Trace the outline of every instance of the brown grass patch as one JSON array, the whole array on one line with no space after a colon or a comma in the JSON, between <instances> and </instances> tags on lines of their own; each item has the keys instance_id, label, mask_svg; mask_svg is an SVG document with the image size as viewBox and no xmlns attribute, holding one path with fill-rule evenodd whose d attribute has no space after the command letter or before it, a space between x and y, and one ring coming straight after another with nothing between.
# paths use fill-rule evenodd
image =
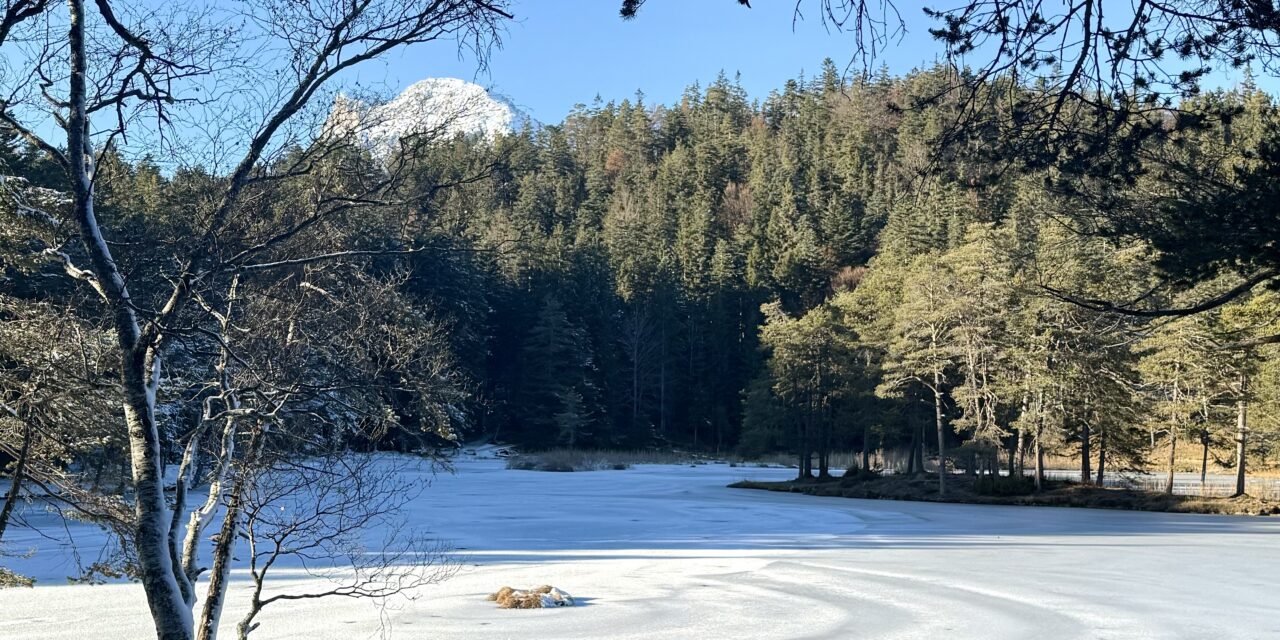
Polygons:
<instances>
[{"instance_id":1,"label":"brown grass patch","mask_svg":"<svg viewBox=\"0 0 1280 640\"><path fill-rule=\"evenodd\" d=\"M504 586L496 592L487 596L488 600L496 602L501 609L530 609L561 606L570 606L574 604L573 598L566 593L549 585L543 585L532 589L524 590L518 590L508 586Z\"/></svg>"},{"instance_id":2,"label":"brown grass patch","mask_svg":"<svg viewBox=\"0 0 1280 640\"><path fill-rule=\"evenodd\" d=\"M33 587L35 583L34 579L16 573L4 567L0 567L0 589L6 588Z\"/></svg>"},{"instance_id":3,"label":"brown grass patch","mask_svg":"<svg viewBox=\"0 0 1280 640\"><path fill-rule=\"evenodd\" d=\"M1059 481L1047 482L1044 491L1022 495L993 495L981 492L977 478L959 475L947 476L947 496L938 496L936 476L924 475L891 475L854 482L842 482L839 478L828 481L736 482L730 487L799 493L817 496L958 503L1120 509L1126 510L1234 515L1280 515L1280 502L1247 496L1231 497L1208 497L1181 495L1168 495L1162 492L1089 486Z\"/></svg>"},{"instance_id":4,"label":"brown grass patch","mask_svg":"<svg viewBox=\"0 0 1280 640\"><path fill-rule=\"evenodd\" d=\"M649 450L622 450L557 448L540 451L522 453L507 459L507 468L519 470L562 472L613 470L625 470L639 464L685 464L706 463L705 459L694 454L677 451Z\"/></svg>"}]
</instances>

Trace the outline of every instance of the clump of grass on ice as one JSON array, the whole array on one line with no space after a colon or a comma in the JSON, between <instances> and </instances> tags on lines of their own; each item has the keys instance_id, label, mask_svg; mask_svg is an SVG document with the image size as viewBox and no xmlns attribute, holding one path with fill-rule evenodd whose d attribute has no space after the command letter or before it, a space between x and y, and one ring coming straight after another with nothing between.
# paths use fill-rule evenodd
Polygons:
<instances>
[{"instance_id":1,"label":"clump of grass on ice","mask_svg":"<svg viewBox=\"0 0 1280 640\"><path fill-rule=\"evenodd\" d=\"M29 588L34 586L36 580L16 573L4 567L0 567L0 589L6 588L25 587Z\"/></svg>"},{"instance_id":2,"label":"clump of grass on ice","mask_svg":"<svg viewBox=\"0 0 1280 640\"><path fill-rule=\"evenodd\" d=\"M496 602L501 609L522 609L547 608L574 605L574 600L569 594L549 585L544 585L528 590L518 590L508 586L504 586L496 592L488 596L488 600Z\"/></svg>"},{"instance_id":3,"label":"clump of grass on ice","mask_svg":"<svg viewBox=\"0 0 1280 640\"><path fill-rule=\"evenodd\" d=\"M639 464L688 464L700 461L694 455L683 452L675 451L636 451L593 449L575 449L559 448L536 452L522 453L507 460L507 468L521 470L564 472L580 471L623 470Z\"/></svg>"}]
</instances>

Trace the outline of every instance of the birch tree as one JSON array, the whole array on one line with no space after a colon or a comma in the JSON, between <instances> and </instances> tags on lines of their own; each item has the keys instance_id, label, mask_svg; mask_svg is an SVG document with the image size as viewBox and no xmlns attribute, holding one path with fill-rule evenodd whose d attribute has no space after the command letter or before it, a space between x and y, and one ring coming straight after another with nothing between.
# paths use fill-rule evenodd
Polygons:
<instances>
[{"instance_id":1,"label":"birch tree","mask_svg":"<svg viewBox=\"0 0 1280 640\"><path fill-rule=\"evenodd\" d=\"M156 401L162 381L164 346L200 286L218 274L253 267L277 245L351 204L345 199L319 207L284 226L257 230L237 224L253 213L245 207L245 196L283 175L306 174L336 143L313 145L273 171L264 169L272 155L310 130L314 139L316 120L305 117L347 71L407 45L454 38L474 45L482 54L495 38L501 21L510 17L501 3L481 0L425 0L421 2L292 2L261 0L243 6L241 28L230 22L232 15L186 10L156 12L107 0L68 0L64 7L42 0L9 2L0 25L0 46L5 52L1 122L56 161L70 183L70 222L79 240L76 252L53 250L68 275L85 283L100 297L104 315L112 320L120 360L122 399L131 459L135 543L143 586L159 638L189 639L194 636L194 622L172 533L172 516L163 491L162 430L157 422ZM172 284L153 301L136 298L118 253L130 245L117 244L98 214L98 167L103 151L118 142L149 140L154 143L191 134L174 124L181 108L215 110L224 105L243 119L220 133L245 133L229 147L239 157L204 202L191 203L196 233L160 279ZM277 79L268 85L244 86L244 61L262 62L263 50L281 63L267 75ZM234 254L222 253L225 238L239 234L250 235L244 249ZM221 82L241 88L238 93L208 95ZM43 137L50 128L61 130L64 140Z\"/></svg>"}]
</instances>

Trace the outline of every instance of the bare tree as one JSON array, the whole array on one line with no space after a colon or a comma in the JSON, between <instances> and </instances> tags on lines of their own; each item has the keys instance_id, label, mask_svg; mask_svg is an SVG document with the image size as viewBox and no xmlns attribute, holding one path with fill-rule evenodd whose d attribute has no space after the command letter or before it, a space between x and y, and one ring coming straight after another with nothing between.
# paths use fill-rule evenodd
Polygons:
<instances>
[{"instance_id":1,"label":"bare tree","mask_svg":"<svg viewBox=\"0 0 1280 640\"><path fill-rule=\"evenodd\" d=\"M363 598L382 603L395 596L414 598L418 589L448 579L458 568L447 547L411 529L401 514L401 508L413 500L422 487L415 483L421 460L393 459L336 451L319 458L281 462L245 481L243 532L249 544L250 575L253 585L250 608L237 627L238 637L243 640L259 625L255 620L266 606L290 601L332 597ZM270 592L265 587L271 570L292 564L318 580L301 587Z\"/></svg>"},{"instance_id":2,"label":"bare tree","mask_svg":"<svg viewBox=\"0 0 1280 640\"><path fill-rule=\"evenodd\" d=\"M260 475L278 480L272 487L310 490L296 475L271 475L271 469L314 469L317 460L335 458L326 464L342 466L341 457L352 443L373 442L391 429L449 430L445 407L462 399L462 384L450 359L445 332L397 292L404 281L403 273L379 280L366 275L360 261L333 260L296 267L287 277L234 278L217 303L199 294L199 306L216 320L216 329L199 335L216 345L217 356L200 420L185 447L175 500L175 520L181 516L186 483L195 481L193 470L202 454L212 460L208 498L190 513L180 561L190 589L205 569L199 566L199 544L219 508L223 509L220 531L213 539L213 556L203 608L196 622L196 637L208 640L215 638L227 592L229 574L237 542L257 518L251 510ZM333 514L328 511L308 523L310 535L319 536ZM378 597L388 590L363 586L342 595ZM332 536L355 535L357 523L342 521ZM325 488L344 496L365 486L353 476L354 485ZM311 562L336 549L322 545L309 550ZM380 493L363 495L369 506L391 498ZM260 593L268 579L265 568L255 578ZM211 423L218 426L204 442L201 436ZM406 412L417 416L412 426L403 423ZM273 505L287 499L273 493ZM399 404L408 401L416 406L410 411ZM397 571L383 566L379 575ZM335 471L324 477L339 482ZM371 517L360 526L378 524Z\"/></svg>"},{"instance_id":3,"label":"bare tree","mask_svg":"<svg viewBox=\"0 0 1280 640\"><path fill-rule=\"evenodd\" d=\"M163 348L201 285L216 274L252 267L255 259L342 207L324 207L290 225L264 230L236 254L223 254L226 238L251 232L236 222L253 212L244 199L257 185L310 171L315 160L332 153L332 145L313 145L280 171L271 172L262 165L283 143L297 139L301 117L342 73L400 47L448 38L465 40L482 52L494 41L501 21L510 17L500 0L314 1L254 0L233 17L190 11L157 12L102 0L67 0L65 15L45 1L9 2L0 25L0 45L5 51L1 121L64 168L70 184L71 216L87 268L76 266L68 252L56 252L69 275L87 283L100 298L103 315L112 319L120 358L122 402L131 456L135 543L143 584L159 638L193 638L194 626L169 508L163 492L162 432L156 418L156 399L161 387ZM177 267L160 277L172 284L154 301L135 298L116 252L126 245L112 243L98 216L98 163L106 149L132 138L159 141L185 133L172 122L178 105L202 106L196 88L235 82L235 77L218 73L237 66L222 56L229 35L241 41L237 53L253 46L281 61L277 84L246 87L238 99L256 96L259 116L238 148L239 158L207 203L192 203L197 232L170 264ZM65 144L44 138L41 132L51 125L65 132Z\"/></svg>"},{"instance_id":4,"label":"bare tree","mask_svg":"<svg viewBox=\"0 0 1280 640\"><path fill-rule=\"evenodd\" d=\"M44 498L78 512L80 518L117 529L130 521L118 496L96 494L86 488L85 473L68 470L66 461L96 457L116 457L123 449L123 441L108 431L119 417L113 404L119 390L109 374L115 363L108 335L52 304L24 302L0 295L0 460L12 463L8 471L8 490L0 512L0 538L15 517L26 486L34 487Z\"/></svg>"}]
</instances>

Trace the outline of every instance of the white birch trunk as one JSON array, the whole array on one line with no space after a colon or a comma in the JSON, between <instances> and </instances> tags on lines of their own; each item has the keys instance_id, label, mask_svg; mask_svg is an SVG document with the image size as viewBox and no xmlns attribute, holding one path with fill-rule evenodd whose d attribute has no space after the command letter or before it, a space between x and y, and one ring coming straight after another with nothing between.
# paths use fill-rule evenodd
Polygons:
<instances>
[{"instance_id":1,"label":"white birch trunk","mask_svg":"<svg viewBox=\"0 0 1280 640\"><path fill-rule=\"evenodd\" d=\"M170 517L163 489L163 467L154 409L160 366L159 355L152 344L145 345L128 290L103 237L94 210L93 155L87 112L87 92L88 58L85 40L85 17L83 0L68 0L69 26L70 77L67 151L74 208L82 242L87 253L100 291L113 312L118 345L120 350L125 419L129 443L135 514L134 537L142 583L158 636L161 640L191 640L193 629L191 610L185 606L170 549L169 539Z\"/></svg>"}]
</instances>

